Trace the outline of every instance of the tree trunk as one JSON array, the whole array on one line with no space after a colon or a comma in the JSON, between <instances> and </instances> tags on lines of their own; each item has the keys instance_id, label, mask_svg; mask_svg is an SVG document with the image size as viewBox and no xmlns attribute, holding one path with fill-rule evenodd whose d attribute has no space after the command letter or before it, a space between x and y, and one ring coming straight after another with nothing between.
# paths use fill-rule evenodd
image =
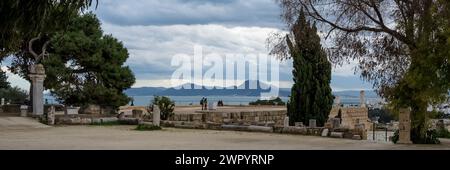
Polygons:
<instances>
[{"instance_id":1,"label":"tree trunk","mask_svg":"<svg viewBox=\"0 0 450 170\"><path fill-rule=\"evenodd\" d=\"M413 143L418 144L423 144L427 143L427 133L428 129L427 122L427 103L425 102L417 102L417 103L412 105L415 105L411 107L412 111L411 112L411 139Z\"/></svg>"}]
</instances>

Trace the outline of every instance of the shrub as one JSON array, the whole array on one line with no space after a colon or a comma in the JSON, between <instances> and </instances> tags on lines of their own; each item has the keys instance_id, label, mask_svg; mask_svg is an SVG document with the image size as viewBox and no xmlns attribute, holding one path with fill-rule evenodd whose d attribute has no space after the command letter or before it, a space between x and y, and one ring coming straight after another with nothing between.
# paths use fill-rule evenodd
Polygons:
<instances>
[{"instance_id":1,"label":"shrub","mask_svg":"<svg viewBox=\"0 0 450 170\"><path fill-rule=\"evenodd\" d=\"M437 137L440 138L450 138L450 132L447 130L449 129L443 128L439 129L437 131Z\"/></svg>"},{"instance_id":2,"label":"shrub","mask_svg":"<svg viewBox=\"0 0 450 170\"><path fill-rule=\"evenodd\" d=\"M253 105L275 105L282 106L286 105L286 103L282 101L282 99L278 97L276 99L270 100L258 100L254 102L251 102L248 104Z\"/></svg>"},{"instance_id":3,"label":"shrub","mask_svg":"<svg viewBox=\"0 0 450 170\"><path fill-rule=\"evenodd\" d=\"M25 104L27 100L28 94L25 90L23 90L18 87L11 87L9 88L1 88L0 91L0 98L5 98L5 101L10 101L12 105L13 104Z\"/></svg>"},{"instance_id":4,"label":"shrub","mask_svg":"<svg viewBox=\"0 0 450 170\"><path fill-rule=\"evenodd\" d=\"M166 120L174 114L175 102L170 99L170 98L162 96L155 96L150 107L153 107L153 105L157 105L159 108L161 112L161 120Z\"/></svg>"}]
</instances>

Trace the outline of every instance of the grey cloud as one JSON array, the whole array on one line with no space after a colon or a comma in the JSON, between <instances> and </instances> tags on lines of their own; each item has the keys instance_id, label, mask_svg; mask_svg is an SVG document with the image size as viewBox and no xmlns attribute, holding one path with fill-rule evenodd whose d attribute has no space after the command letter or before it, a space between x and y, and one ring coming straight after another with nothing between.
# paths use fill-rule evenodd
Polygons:
<instances>
[{"instance_id":1,"label":"grey cloud","mask_svg":"<svg viewBox=\"0 0 450 170\"><path fill-rule=\"evenodd\" d=\"M172 25L181 24L185 25L198 24L215 24L249 26L278 27L284 26L280 20L280 10L274 0L150 0L129 0L125 1L121 0L109 0L107 1L101 1L95 12L105 21L113 24L122 25Z\"/></svg>"}]
</instances>

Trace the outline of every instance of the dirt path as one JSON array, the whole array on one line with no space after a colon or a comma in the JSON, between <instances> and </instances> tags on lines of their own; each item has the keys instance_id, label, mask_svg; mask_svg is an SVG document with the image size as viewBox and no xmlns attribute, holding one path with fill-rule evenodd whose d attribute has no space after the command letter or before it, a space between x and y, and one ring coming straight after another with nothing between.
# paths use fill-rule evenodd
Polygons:
<instances>
[{"instance_id":1,"label":"dirt path","mask_svg":"<svg viewBox=\"0 0 450 170\"><path fill-rule=\"evenodd\" d=\"M299 150L324 149L328 150L343 149L368 149L372 150L379 149L450 149L450 145L448 143L444 145L396 145L388 143L372 143L368 141L360 141L293 135L262 133L256 133L225 131L203 130L191 130L166 128L161 131L150 131L144 132L132 130L134 126L67 126L60 127L25 129L0 129L0 149L66 149L75 150L106 149L119 150L123 149L156 150L166 149L181 150L228 150L232 149L243 150Z\"/></svg>"}]
</instances>

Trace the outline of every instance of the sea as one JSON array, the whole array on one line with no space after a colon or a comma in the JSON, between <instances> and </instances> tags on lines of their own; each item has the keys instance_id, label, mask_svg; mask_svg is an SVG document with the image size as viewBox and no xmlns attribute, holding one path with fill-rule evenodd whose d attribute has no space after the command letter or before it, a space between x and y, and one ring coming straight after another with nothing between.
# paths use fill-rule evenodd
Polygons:
<instances>
[{"instance_id":1,"label":"sea","mask_svg":"<svg viewBox=\"0 0 450 170\"><path fill-rule=\"evenodd\" d=\"M204 97L208 98L208 102L214 102L223 101L224 105L243 106L249 105L249 103L262 99L257 96L166 96L174 101L176 106L183 106L200 105L200 100ZM133 104L136 106L149 106L155 96L131 96L134 100ZM341 104L348 105L357 105L360 103L360 99L356 97L345 97L341 99ZM55 100L53 96L47 94L44 96L46 103L51 104L58 104L59 102ZM376 102L380 99L377 98L367 98L368 103ZM289 99L289 97L279 97L286 103Z\"/></svg>"}]
</instances>

